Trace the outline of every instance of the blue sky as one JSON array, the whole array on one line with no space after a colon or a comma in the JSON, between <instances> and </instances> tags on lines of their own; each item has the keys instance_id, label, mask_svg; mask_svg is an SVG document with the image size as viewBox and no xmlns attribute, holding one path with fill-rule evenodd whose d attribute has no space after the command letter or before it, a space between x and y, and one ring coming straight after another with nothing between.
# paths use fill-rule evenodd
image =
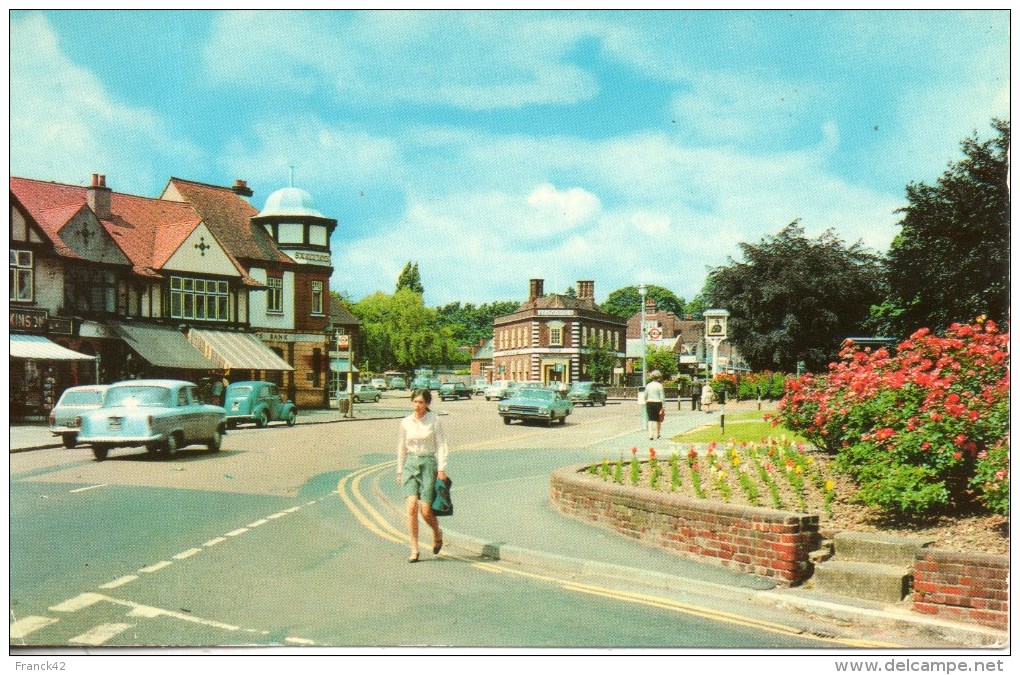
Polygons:
<instances>
[{"instance_id":1,"label":"blue sky","mask_svg":"<svg viewBox=\"0 0 1020 675\"><path fill-rule=\"evenodd\" d=\"M641 282L664 286L689 300L702 289L708 269L739 257L739 242L756 242L798 218L811 237L828 229L883 253L893 238L908 182L935 180L959 154L959 141L975 131L988 138L992 117L1009 117L1009 14L1005 11L920 11L446 12L14 11L10 19L10 170L13 175L78 184L101 172L115 191L157 196L171 175L225 186L242 177L256 191L251 203L260 209L269 193L288 184L289 168L325 214L337 219L332 287L359 298L377 290L392 292L400 270L409 259L419 262L427 305L524 299L530 278L544 278L546 291L563 291L580 279L594 279L597 302L614 289Z\"/></svg>"}]
</instances>

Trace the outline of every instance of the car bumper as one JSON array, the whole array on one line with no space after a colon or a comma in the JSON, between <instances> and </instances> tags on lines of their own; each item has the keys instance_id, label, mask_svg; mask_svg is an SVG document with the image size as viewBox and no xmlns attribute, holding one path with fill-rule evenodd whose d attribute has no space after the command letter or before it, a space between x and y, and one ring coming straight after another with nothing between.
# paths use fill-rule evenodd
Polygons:
<instances>
[{"instance_id":1,"label":"car bumper","mask_svg":"<svg viewBox=\"0 0 1020 675\"><path fill-rule=\"evenodd\" d=\"M60 436L67 433L73 433L77 434L81 431L79 427L55 426L49 428L50 433L55 436Z\"/></svg>"},{"instance_id":2,"label":"car bumper","mask_svg":"<svg viewBox=\"0 0 1020 675\"><path fill-rule=\"evenodd\" d=\"M235 423L254 422L254 416L250 415L228 415L225 420L229 423Z\"/></svg>"},{"instance_id":3,"label":"car bumper","mask_svg":"<svg viewBox=\"0 0 1020 675\"><path fill-rule=\"evenodd\" d=\"M79 436L78 442L84 444L106 444L120 446L139 446L154 442L163 440L164 436L157 434L156 435L127 437L100 436L86 437Z\"/></svg>"}]
</instances>

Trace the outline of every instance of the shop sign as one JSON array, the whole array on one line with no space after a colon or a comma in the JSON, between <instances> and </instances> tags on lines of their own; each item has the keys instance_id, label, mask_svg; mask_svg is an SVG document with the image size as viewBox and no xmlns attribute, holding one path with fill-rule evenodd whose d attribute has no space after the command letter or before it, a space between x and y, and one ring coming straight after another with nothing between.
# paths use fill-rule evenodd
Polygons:
<instances>
[{"instance_id":1,"label":"shop sign","mask_svg":"<svg viewBox=\"0 0 1020 675\"><path fill-rule=\"evenodd\" d=\"M67 335L73 335L73 323L72 319L66 318L50 318L48 321L48 333L52 334Z\"/></svg>"},{"instance_id":2,"label":"shop sign","mask_svg":"<svg viewBox=\"0 0 1020 675\"><path fill-rule=\"evenodd\" d=\"M11 308L9 311L10 321L10 329L15 330L29 330L45 332L48 324L48 312L45 310L36 310Z\"/></svg>"}]
</instances>

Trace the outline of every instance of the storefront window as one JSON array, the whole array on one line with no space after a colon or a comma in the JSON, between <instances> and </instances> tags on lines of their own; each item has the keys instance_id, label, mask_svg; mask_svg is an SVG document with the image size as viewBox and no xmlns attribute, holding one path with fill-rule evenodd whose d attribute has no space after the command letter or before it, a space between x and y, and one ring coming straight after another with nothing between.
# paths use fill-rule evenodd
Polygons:
<instances>
[{"instance_id":1,"label":"storefront window","mask_svg":"<svg viewBox=\"0 0 1020 675\"><path fill-rule=\"evenodd\" d=\"M10 268L10 301L33 301L33 255L31 251L9 250Z\"/></svg>"}]
</instances>

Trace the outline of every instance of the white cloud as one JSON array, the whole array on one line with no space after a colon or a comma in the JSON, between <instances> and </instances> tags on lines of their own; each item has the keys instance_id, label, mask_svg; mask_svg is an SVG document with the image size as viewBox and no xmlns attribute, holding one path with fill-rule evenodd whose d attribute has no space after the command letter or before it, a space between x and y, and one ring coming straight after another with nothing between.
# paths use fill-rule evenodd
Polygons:
<instances>
[{"instance_id":1,"label":"white cloud","mask_svg":"<svg viewBox=\"0 0 1020 675\"><path fill-rule=\"evenodd\" d=\"M10 95L12 103L10 117L11 170L13 174L77 184L86 182L91 172L105 173L113 190L147 193L156 185L162 185L169 176L157 176L155 168L159 156L174 156L181 161L192 160L200 154L189 142L170 136L160 117L151 110L118 101L91 71L70 61L63 53L51 24L43 15L33 13L12 17L10 28Z\"/></svg>"},{"instance_id":2,"label":"white cloud","mask_svg":"<svg viewBox=\"0 0 1020 675\"><path fill-rule=\"evenodd\" d=\"M537 187L527 196L526 203L533 208L540 219L535 225L552 233L572 228L590 218L600 210L601 204L597 196L581 188L572 188L565 190L557 190L552 184L546 183Z\"/></svg>"}]
</instances>

